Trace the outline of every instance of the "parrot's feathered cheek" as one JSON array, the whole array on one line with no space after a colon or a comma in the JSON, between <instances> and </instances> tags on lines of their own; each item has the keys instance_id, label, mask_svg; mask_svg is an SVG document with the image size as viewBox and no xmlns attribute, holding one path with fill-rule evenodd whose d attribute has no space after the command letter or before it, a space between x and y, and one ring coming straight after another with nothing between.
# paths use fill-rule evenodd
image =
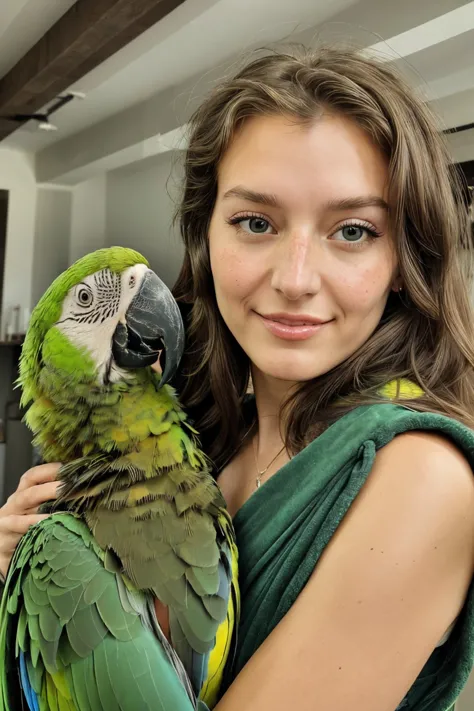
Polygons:
<instances>
[{"instance_id":1,"label":"parrot's feathered cheek","mask_svg":"<svg viewBox=\"0 0 474 711\"><path fill-rule=\"evenodd\" d=\"M160 351L165 351L164 368L161 383L164 384L172 378L180 362L184 348L184 326L178 306L170 291L154 272L147 270L139 290L129 306L125 316L125 323L118 324L113 335L112 354L116 365L124 369L136 369L152 365L157 361Z\"/></svg>"}]
</instances>

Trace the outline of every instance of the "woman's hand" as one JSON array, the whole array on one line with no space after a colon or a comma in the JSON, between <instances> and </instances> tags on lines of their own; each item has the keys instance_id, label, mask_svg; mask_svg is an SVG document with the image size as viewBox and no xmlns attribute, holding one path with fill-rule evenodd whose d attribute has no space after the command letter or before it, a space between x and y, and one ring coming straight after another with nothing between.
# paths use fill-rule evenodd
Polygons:
<instances>
[{"instance_id":1,"label":"woman's hand","mask_svg":"<svg viewBox=\"0 0 474 711\"><path fill-rule=\"evenodd\" d=\"M21 478L17 490L9 497L6 503L0 510L0 575L5 576L13 553L21 537L31 526L48 517L48 514L38 514L38 508L42 503L55 498L60 482L55 480L61 464L46 464L29 469Z\"/></svg>"}]
</instances>

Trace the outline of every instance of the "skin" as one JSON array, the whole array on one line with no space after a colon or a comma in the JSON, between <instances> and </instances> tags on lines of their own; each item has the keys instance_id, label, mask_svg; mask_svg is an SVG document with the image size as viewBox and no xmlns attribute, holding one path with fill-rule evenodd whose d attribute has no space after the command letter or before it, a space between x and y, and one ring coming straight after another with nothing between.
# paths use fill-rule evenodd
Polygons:
<instances>
[{"instance_id":1,"label":"skin","mask_svg":"<svg viewBox=\"0 0 474 711\"><path fill-rule=\"evenodd\" d=\"M60 465L53 463L35 467L25 473L21 478L17 489L8 499L6 503L0 510L0 574L5 577L11 557L22 535L32 526L48 516L36 513L40 504L55 497L59 484L55 479Z\"/></svg>"},{"instance_id":2,"label":"skin","mask_svg":"<svg viewBox=\"0 0 474 711\"><path fill-rule=\"evenodd\" d=\"M307 128L289 124L281 117L258 118L246 123L231 145L220 165L218 196L210 227L209 237L211 264L219 309L230 330L251 359L255 376L258 371L273 381L293 382L315 378L344 360L366 341L379 322L390 290L394 286L397 268L394 246L389 230L387 211L378 206L347 210L330 204L343 200L373 197L387 200L387 168L385 159L356 125L341 118L329 116ZM297 342L282 342L266 330L259 315L283 311L296 314L307 314L330 322L313 339ZM280 206L276 207L235 195L239 189L272 195ZM366 225L382 234L372 241L368 232L360 228ZM260 219L265 235L254 232L259 220L249 221L252 215ZM349 224L360 225L355 231L357 239L350 240ZM229 225L228 221L240 217L248 218L239 225Z\"/></svg>"},{"instance_id":3,"label":"skin","mask_svg":"<svg viewBox=\"0 0 474 711\"><path fill-rule=\"evenodd\" d=\"M219 308L225 321L251 360L259 427L256 441L246 443L218 479L233 515L255 490L254 444L260 470L282 449L278 411L282 400L296 383L323 374L349 356L371 335L379 320L391 289L397 291L401 284L386 210L379 206L333 210L330 203L369 195L387 200L387 167L383 156L362 131L347 120L327 115L308 128L293 125L281 117L261 117L247 121L234 140L219 166L218 194L209 232L211 263ZM401 435L379 452L369 479L326 549L301 596L245 667L217 707L218 711L248 711L328 708L335 711L393 711L408 690L440 638L461 610L474 569L474 477L465 459L453 445L434 434L414 433ZM270 334L258 314L279 311L310 314L331 321L306 341L283 341ZM340 229L346 221L371 224L382 236L359 247L345 245ZM241 231L227 223L231 218L252 214L268 222L267 234L249 235L250 222L243 223ZM238 186L277 197L279 207L235 195L225 195ZM0 536L0 563L7 560L15 537L0 509L0 524L10 537ZM7 505L20 521L26 504L19 491ZM289 458L282 452L268 470L264 482ZM40 491L33 479L41 476L38 469L26 475L27 489ZM42 474L53 475L53 465Z\"/></svg>"},{"instance_id":4,"label":"skin","mask_svg":"<svg viewBox=\"0 0 474 711\"><path fill-rule=\"evenodd\" d=\"M211 264L219 309L232 333L250 358L259 422L257 446L258 469L263 469L282 447L278 415L281 403L295 383L321 375L343 361L367 340L379 322L391 289L397 291L401 284L387 210L378 205L348 209L334 207L343 200L376 198L380 202L388 200L388 173L386 159L357 125L340 117L327 116L307 128L280 117L260 117L247 122L231 144L219 167L217 199L210 226L209 237ZM251 442L221 475L220 481L233 514L254 490L255 458ZM258 315L276 312L309 315L330 321L313 337L304 341L283 341L269 333ZM240 196L241 189L273 196L277 205L270 205ZM231 225L228 221L253 216L265 221L265 234L255 234L255 225L248 219L239 225ZM289 458L282 452L266 476L277 470ZM349 241L349 225L356 226L357 241ZM376 231L380 235L373 240L363 227Z\"/></svg>"}]
</instances>

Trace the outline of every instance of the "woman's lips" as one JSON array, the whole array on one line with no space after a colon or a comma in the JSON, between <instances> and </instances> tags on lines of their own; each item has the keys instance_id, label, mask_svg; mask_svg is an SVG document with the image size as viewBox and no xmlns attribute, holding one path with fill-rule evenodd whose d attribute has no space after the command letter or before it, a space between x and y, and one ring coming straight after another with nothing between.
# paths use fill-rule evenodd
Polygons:
<instances>
[{"instance_id":1,"label":"woman's lips","mask_svg":"<svg viewBox=\"0 0 474 711\"><path fill-rule=\"evenodd\" d=\"M270 333L279 338L286 340L307 340L331 321L324 321L310 317L301 316L273 315L263 315L255 312L261 320Z\"/></svg>"}]
</instances>

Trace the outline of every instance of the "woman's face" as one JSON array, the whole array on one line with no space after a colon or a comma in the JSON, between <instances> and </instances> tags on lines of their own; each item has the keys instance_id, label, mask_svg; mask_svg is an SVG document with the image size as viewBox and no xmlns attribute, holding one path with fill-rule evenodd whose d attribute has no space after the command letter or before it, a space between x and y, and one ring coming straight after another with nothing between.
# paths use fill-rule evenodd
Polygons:
<instances>
[{"instance_id":1,"label":"woman's face","mask_svg":"<svg viewBox=\"0 0 474 711\"><path fill-rule=\"evenodd\" d=\"M245 122L220 163L218 174L218 193L209 232L211 266L218 306L226 324L255 367L267 376L291 382L312 379L328 371L354 353L370 336L380 321L390 290L398 288L396 255L388 221L388 169L386 159L365 133L354 123L342 117L328 115L305 127L278 116L255 117Z\"/></svg>"}]
</instances>

